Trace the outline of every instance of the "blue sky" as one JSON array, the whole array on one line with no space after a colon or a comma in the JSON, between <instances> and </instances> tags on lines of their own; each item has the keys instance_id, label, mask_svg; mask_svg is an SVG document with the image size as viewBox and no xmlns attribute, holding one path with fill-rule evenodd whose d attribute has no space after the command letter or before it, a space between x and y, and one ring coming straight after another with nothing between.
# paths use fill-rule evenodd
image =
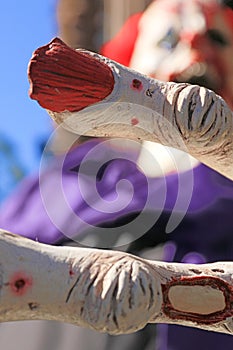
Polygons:
<instances>
[{"instance_id":1,"label":"blue sky","mask_svg":"<svg viewBox=\"0 0 233 350\"><path fill-rule=\"evenodd\" d=\"M21 160L29 172L35 171L38 167L39 161L37 151L37 145L42 139L48 136L51 125L50 119L46 112L34 101L31 100L28 96L29 85L27 75L27 66L32 53L36 48L45 44L51 40L51 38L57 35L56 12L56 0L9 0L1 2L0 20L1 46L0 62L1 68L1 84L0 95L1 111L0 134L4 134L16 147L18 155Z\"/></svg>"}]
</instances>

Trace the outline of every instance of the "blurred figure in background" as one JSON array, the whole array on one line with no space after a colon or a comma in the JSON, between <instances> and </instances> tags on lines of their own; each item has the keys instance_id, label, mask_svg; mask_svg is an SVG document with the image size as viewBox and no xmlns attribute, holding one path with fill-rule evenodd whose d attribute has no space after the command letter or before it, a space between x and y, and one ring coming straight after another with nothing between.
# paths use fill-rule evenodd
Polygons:
<instances>
[{"instance_id":1,"label":"blurred figure in background","mask_svg":"<svg viewBox=\"0 0 233 350\"><path fill-rule=\"evenodd\" d=\"M57 198L56 178L59 174L59 157L53 160L39 179L35 177L27 179L17 193L7 201L3 210L0 214L0 225L14 232L50 244L76 245L73 241L65 236L56 223L52 222L40 196L41 185L47 187L47 197L52 199L57 215L64 227L68 224L73 230L70 237L81 234L85 237L93 237L98 247L99 227L107 227L111 236L111 228L119 227L119 240L124 234L124 225L135 219L145 203L146 189L145 176L138 170L134 151L135 163L125 161L124 156L131 151L106 147L101 155L95 151L87 161L90 167L83 175L80 165L88 152L102 141L90 139L68 152L63 168L64 189L74 211L81 214L86 227L78 227L70 218L70 213L65 210ZM231 105L233 64L232 59L233 41L232 14L229 9L215 0L158 0L152 2L146 11L132 15L118 34L101 49L102 53L115 60L162 80L188 81L207 86L223 96ZM173 168L166 168L168 173L174 172L166 176L167 188L167 197L163 212L144 236L121 248L134 254L150 258L191 263L200 263L219 260L233 260L232 234L233 191L231 182L207 167L195 164L193 171L194 180L192 197L186 215L170 236L166 234L166 226L176 200L178 180L189 178L191 170L186 170L178 177ZM72 350L107 349L170 350L218 348L220 343L225 350L232 349L232 338L226 335L210 333L190 328L164 325L149 325L137 333L121 336L111 336L97 333L77 327L51 322L34 323L30 322L27 326L32 335L35 331L37 341L25 350ZM91 29L88 35L86 30L87 18L95 18L96 11L100 14L104 7L105 1L59 1L59 23L72 23L64 19L71 14L75 25L61 29L61 36L72 46L84 46L95 50L98 44L92 42L89 47L86 41L91 40L91 33L95 32L94 21L90 22ZM96 211L85 203L77 186L77 174L84 178L83 186L89 189L90 180L97 182L99 190L105 200L114 199L116 185L121 178L127 179L134 185L135 191L132 203L126 209L111 216L104 212ZM159 197L162 180L149 175L154 196ZM157 215L157 208L146 213L145 217L149 220ZM98 162L102 166L96 181L93 170ZM111 153L112 162L103 163L107 153ZM81 30L76 42L74 33L77 33L77 28ZM63 135L54 143L59 143L67 137ZM185 186L182 190L185 198L188 190ZM153 149L153 153L156 158L159 151ZM89 222L96 227L90 230ZM124 159L113 159L120 155ZM7 331L13 332L12 325ZM68 139L76 136L68 134ZM143 231L143 225L137 229ZM178 163L179 154L175 155ZM15 329L23 328L22 324Z\"/></svg>"}]
</instances>

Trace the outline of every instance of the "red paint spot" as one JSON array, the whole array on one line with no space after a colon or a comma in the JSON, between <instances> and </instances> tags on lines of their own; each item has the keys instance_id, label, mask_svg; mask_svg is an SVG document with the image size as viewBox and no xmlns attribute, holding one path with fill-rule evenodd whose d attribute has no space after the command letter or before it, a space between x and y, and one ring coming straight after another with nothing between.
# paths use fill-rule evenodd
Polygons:
<instances>
[{"instance_id":1,"label":"red paint spot","mask_svg":"<svg viewBox=\"0 0 233 350\"><path fill-rule=\"evenodd\" d=\"M34 53L30 61L28 69L28 73L30 84L30 89L29 94L31 98L37 100L42 107L54 112L61 112L66 110L71 112L78 111L93 104L101 101L111 93L114 87L115 82L111 68L106 64L93 57L87 53L81 51L77 51L69 47L59 39L57 37L48 44L37 49Z\"/></svg>"},{"instance_id":2,"label":"red paint spot","mask_svg":"<svg viewBox=\"0 0 233 350\"><path fill-rule=\"evenodd\" d=\"M133 79L131 86L132 89L136 90L141 91L143 87L143 85L141 81L137 79Z\"/></svg>"},{"instance_id":3,"label":"red paint spot","mask_svg":"<svg viewBox=\"0 0 233 350\"><path fill-rule=\"evenodd\" d=\"M70 263L69 272L70 277L72 277L76 274L75 273L72 268L72 266Z\"/></svg>"},{"instance_id":4,"label":"red paint spot","mask_svg":"<svg viewBox=\"0 0 233 350\"><path fill-rule=\"evenodd\" d=\"M210 276L196 276L194 277L183 277L179 279L174 279L166 284L162 285L163 295L163 311L169 318L174 319L180 319L192 321L201 324L213 324L221 321L233 315L232 307L233 299L233 288L230 286L223 280L219 278ZM202 286L209 286L213 288L217 289L223 292L225 299L226 306L224 310L215 312L207 315L202 315L194 313L190 313L174 309L169 299L168 294L170 287L179 285L193 286L197 285Z\"/></svg>"},{"instance_id":5,"label":"red paint spot","mask_svg":"<svg viewBox=\"0 0 233 350\"><path fill-rule=\"evenodd\" d=\"M131 125L134 126L138 124L139 122L137 118L135 117L134 116L131 120Z\"/></svg>"},{"instance_id":6,"label":"red paint spot","mask_svg":"<svg viewBox=\"0 0 233 350\"><path fill-rule=\"evenodd\" d=\"M16 272L11 278L9 284L11 290L14 295L20 296L24 295L30 289L32 285L32 277L25 274L26 273L20 272Z\"/></svg>"}]
</instances>

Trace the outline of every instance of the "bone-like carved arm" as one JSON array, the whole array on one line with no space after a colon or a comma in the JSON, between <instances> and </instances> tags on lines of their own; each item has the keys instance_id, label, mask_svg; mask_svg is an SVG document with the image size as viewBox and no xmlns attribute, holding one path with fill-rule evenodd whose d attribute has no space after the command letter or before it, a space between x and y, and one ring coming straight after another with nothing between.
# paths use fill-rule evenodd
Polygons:
<instances>
[{"instance_id":1,"label":"bone-like carved arm","mask_svg":"<svg viewBox=\"0 0 233 350\"><path fill-rule=\"evenodd\" d=\"M129 333L141 329L148 323L172 323L184 325L231 334L233 333L233 280L232 276L233 266L231 262L197 265L159 262L142 259L122 252L70 247L57 247L49 246L20 237L4 231L0 231L0 321L6 321L42 319L62 321L113 334Z\"/></svg>"},{"instance_id":2,"label":"bone-like carved arm","mask_svg":"<svg viewBox=\"0 0 233 350\"><path fill-rule=\"evenodd\" d=\"M100 55L81 50L75 51L64 44L61 40L56 38L49 44L36 50L29 64L29 79L31 83L30 96L38 101L58 123L78 134L101 137L123 137L158 142L185 151L212 168L233 180L233 114L223 99L212 91L205 88L184 83L178 84L171 82L164 83L141 74L123 66Z\"/></svg>"},{"instance_id":3,"label":"bone-like carved arm","mask_svg":"<svg viewBox=\"0 0 233 350\"><path fill-rule=\"evenodd\" d=\"M156 142L185 151L203 163L209 166L218 172L233 180L233 114L223 99L212 91L202 87L182 83L160 82L138 74L121 66L116 92L111 95L101 106L94 105L93 107L82 110L76 114L64 113L48 113L57 120L62 120L63 126L75 132L100 137L123 137ZM130 88L136 77L144 92L137 96Z\"/></svg>"}]
</instances>

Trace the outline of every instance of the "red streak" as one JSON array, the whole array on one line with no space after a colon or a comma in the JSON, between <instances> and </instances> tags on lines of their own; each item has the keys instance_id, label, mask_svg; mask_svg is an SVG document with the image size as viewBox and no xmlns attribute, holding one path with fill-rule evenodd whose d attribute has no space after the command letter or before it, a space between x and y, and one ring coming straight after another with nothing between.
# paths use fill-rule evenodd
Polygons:
<instances>
[{"instance_id":1,"label":"red streak","mask_svg":"<svg viewBox=\"0 0 233 350\"><path fill-rule=\"evenodd\" d=\"M31 288L32 284L32 277L27 275L23 272L18 272L14 273L10 280L9 285L11 290L13 294L17 296L21 296L25 294Z\"/></svg>"},{"instance_id":2,"label":"red streak","mask_svg":"<svg viewBox=\"0 0 233 350\"><path fill-rule=\"evenodd\" d=\"M70 263L69 272L70 277L72 277L76 274L75 273L72 268L72 266Z\"/></svg>"},{"instance_id":3,"label":"red streak","mask_svg":"<svg viewBox=\"0 0 233 350\"><path fill-rule=\"evenodd\" d=\"M114 87L114 77L111 68L106 64L88 54L87 52L77 51L69 47L59 39L56 38L48 44L37 49L34 53L30 61L28 69L28 73L30 84L30 89L29 94L31 98L37 100L42 107L54 112L62 112L67 110L71 112L78 111L93 104L101 101L111 93Z\"/></svg>"}]
</instances>

